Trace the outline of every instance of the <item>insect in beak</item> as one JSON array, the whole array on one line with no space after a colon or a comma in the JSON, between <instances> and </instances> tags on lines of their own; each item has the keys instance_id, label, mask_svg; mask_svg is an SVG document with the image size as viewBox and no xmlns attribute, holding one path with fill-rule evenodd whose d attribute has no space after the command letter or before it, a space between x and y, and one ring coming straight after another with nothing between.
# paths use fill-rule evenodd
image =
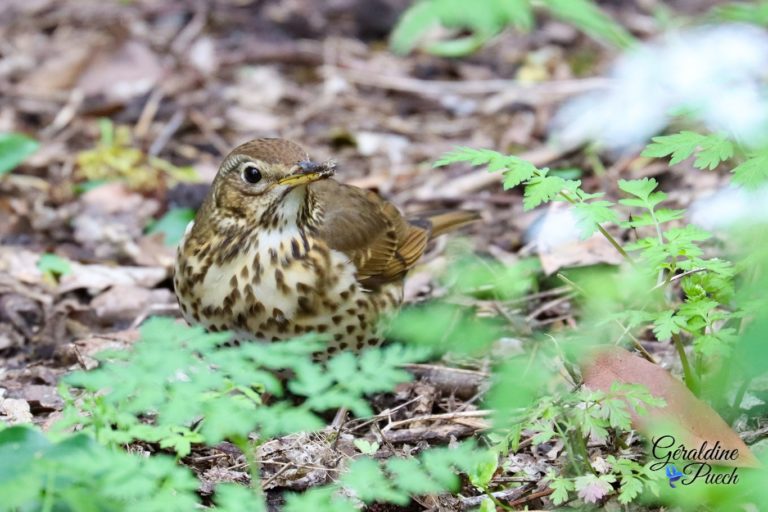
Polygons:
<instances>
[{"instance_id":1,"label":"insect in beak","mask_svg":"<svg viewBox=\"0 0 768 512\"><path fill-rule=\"evenodd\" d=\"M336 166L334 162L317 163L310 161L303 161L298 163L295 172L278 180L278 184L283 185L295 186L310 183L322 179L327 178L334 175Z\"/></svg>"}]
</instances>

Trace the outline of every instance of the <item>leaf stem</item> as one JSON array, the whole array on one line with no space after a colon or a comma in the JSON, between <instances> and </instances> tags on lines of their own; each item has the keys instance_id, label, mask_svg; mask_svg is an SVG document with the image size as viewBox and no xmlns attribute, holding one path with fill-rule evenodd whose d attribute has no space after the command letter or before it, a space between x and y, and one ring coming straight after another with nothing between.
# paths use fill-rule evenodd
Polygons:
<instances>
[{"instance_id":1,"label":"leaf stem","mask_svg":"<svg viewBox=\"0 0 768 512\"><path fill-rule=\"evenodd\" d=\"M686 385L697 397L699 393L699 388L698 381L693 373L681 339L679 334L672 334L672 339L681 362L684 374Z\"/></svg>"},{"instance_id":2,"label":"leaf stem","mask_svg":"<svg viewBox=\"0 0 768 512\"><path fill-rule=\"evenodd\" d=\"M238 436L232 439L233 444L238 447L245 457L246 463L248 465L250 480L250 487L259 497L263 499L263 495L261 487L260 476L259 463L255 455L258 445L253 446L249 441L247 437L242 436Z\"/></svg>"},{"instance_id":3,"label":"leaf stem","mask_svg":"<svg viewBox=\"0 0 768 512\"><path fill-rule=\"evenodd\" d=\"M633 265L635 264L634 260L630 256L611 234L606 231L599 223L596 223L596 227L600 232L619 253L623 258ZM564 191L560 191L560 195L568 202L573 205L577 204L579 202L573 198L567 193Z\"/></svg>"}]
</instances>

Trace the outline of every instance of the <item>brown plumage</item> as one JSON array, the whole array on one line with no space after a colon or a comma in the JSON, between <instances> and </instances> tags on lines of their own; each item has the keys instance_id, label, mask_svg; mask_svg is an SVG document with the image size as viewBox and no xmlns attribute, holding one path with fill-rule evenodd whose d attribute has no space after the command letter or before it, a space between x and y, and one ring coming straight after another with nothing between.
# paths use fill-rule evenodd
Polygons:
<instances>
[{"instance_id":1,"label":"brown plumage","mask_svg":"<svg viewBox=\"0 0 768 512\"><path fill-rule=\"evenodd\" d=\"M209 194L180 245L174 275L176 293L185 318L192 323L200 323L212 330L233 330L242 337L277 341L310 332L323 333L329 340L329 353L339 349L359 349L381 341L381 320L394 312L401 303L404 277L423 254L430 238L477 220L474 212L452 211L406 221L396 207L372 192L333 181L334 164L314 164L299 145L282 139L257 139L235 148L222 163Z\"/></svg>"}]
</instances>

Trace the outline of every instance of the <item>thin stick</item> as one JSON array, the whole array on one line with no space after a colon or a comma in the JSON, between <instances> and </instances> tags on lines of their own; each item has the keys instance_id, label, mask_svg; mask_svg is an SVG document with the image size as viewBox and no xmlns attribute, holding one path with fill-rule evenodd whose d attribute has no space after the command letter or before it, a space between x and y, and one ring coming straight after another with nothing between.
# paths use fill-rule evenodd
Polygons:
<instances>
[{"instance_id":1,"label":"thin stick","mask_svg":"<svg viewBox=\"0 0 768 512\"><path fill-rule=\"evenodd\" d=\"M382 431L388 431L396 427L407 424L420 421L452 420L462 418L471 418L486 417L493 412L489 410L478 410L476 411L463 411L447 413L428 415L418 416L390 423L391 424L386 425Z\"/></svg>"}]
</instances>

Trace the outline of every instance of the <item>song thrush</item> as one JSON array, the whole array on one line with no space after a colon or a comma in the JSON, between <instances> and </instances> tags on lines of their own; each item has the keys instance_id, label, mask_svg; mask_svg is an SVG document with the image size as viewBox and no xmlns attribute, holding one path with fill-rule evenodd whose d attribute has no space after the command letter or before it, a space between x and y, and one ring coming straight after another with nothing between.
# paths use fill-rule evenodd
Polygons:
<instances>
[{"instance_id":1,"label":"song thrush","mask_svg":"<svg viewBox=\"0 0 768 512\"><path fill-rule=\"evenodd\" d=\"M404 276L424 252L429 239L478 218L474 212L456 211L406 221L396 207L372 192L339 183L330 177L335 173L334 163L315 164L298 144L283 139L258 139L236 147L222 162L208 195L179 246L173 282L183 315L189 323L198 323L213 331L231 330L240 338L278 341L311 332L327 335L328 353L378 344L381 338L380 320L397 309L402 300Z\"/></svg>"}]
</instances>

